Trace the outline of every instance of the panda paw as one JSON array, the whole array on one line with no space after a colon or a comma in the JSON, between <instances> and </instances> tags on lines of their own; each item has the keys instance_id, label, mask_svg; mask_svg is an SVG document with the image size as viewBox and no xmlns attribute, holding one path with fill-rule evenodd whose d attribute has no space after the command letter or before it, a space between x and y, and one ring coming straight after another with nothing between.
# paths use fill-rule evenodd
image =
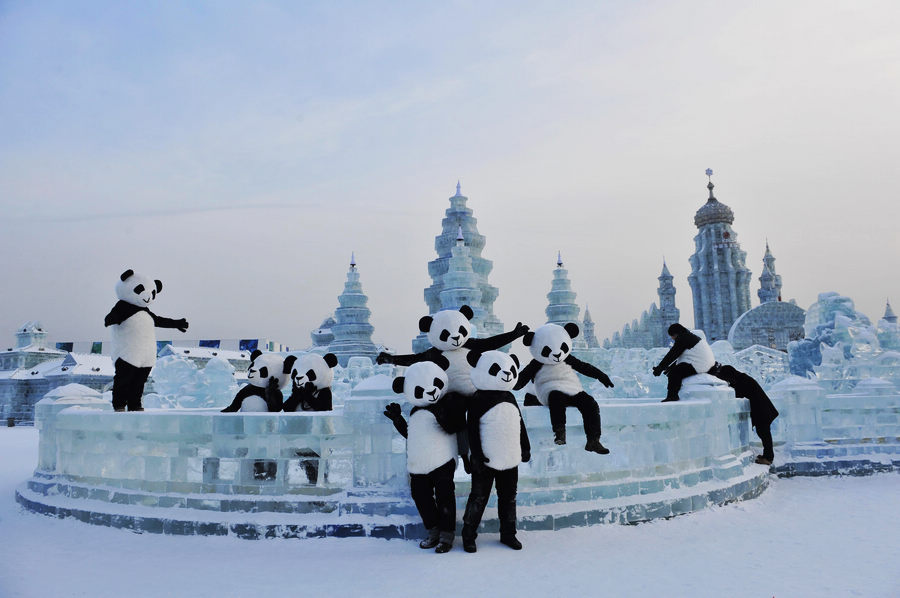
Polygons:
<instances>
[{"instance_id":1,"label":"panda paw","mask_svg":"<svg viewBox=\"0 0 900 598\"><path fill-rule=\"evenodd\" d=\"M383 413L386 417L392 421L394 421L399 418L402 418L402 413L400 405L397 403L389 403L386 407Z\"/></svg>"},{"instance_id":2,"label":"panda paw","mask_svg":"<svg viewBox=\"0 0 900 598\"><path fill-rule=\"evenodd\" d=\"M514 329L514 334L521 336L526 334L530 330L529 326L524 324L521 322L517 322L516 326Z\"/></svg>"},{"instance_id":3,"label":"panda paw","mask_svg":"<svg viewBox=\"0 0 900 598\"><path fill-rule=\"evenodd\" d=\"M388 364L392 363L392 360L390 354L384 352L380 352L376 358L376 364L383 364L387 363Z\"/></svg>"},{"instance_id":4,"label":"panda paw","mask_svg":"<svg viewBox=\"0 0 900 598\"><path fill-rule=\"evenodd\" d=\"M178 330L182 332L186 332L189 326L189 323L183 318L181 318L181 319L177 321L178 326L177 327Z\"/></svg>"},{"instance_id":5,"label":"panda paw","mask_svg":"<svg viewBox=\"0 0 900 598\"><path fill-rule=\"evenodd\" d=\"M605 387L610 388L614 387L614 385L610 378L608 376L604 375L603 377L597 379L605 386Z\"/></svg>"}]
</instances>

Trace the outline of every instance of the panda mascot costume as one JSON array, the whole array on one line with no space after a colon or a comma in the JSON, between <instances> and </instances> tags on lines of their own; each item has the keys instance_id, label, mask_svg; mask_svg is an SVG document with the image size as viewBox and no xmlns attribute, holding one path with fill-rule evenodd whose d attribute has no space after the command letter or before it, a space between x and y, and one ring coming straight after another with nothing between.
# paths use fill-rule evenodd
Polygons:
<instances>
[{"instance_id":1,"label":"panda mascot costume","mask_svg":"<svg viewBox=\"0 0 900 598\"><path fill-rule=\"evenodd\" d=\"M463 403L447 403L442 397L448 385L448 378L445 371L450 363L439 355L437 362L424 361L413 364L401 376L394 379L392 387L395 393L403 394L413 406L407 425L398 403L390 403L383 414L390 419L399 433L407 439L407 459L411 494L428 534L419 546L424 549L434 548L437 553L447 553L452 547L456 526L456 507L454 473L456 468L457 446L456 433L465 428L465 412Z\"/></svg>"},{"instance_id":2,"label":"panda mascot costume","mask_svg":"<svg viewBox=\"0 0 900 598\"><path fill-rule=\"evenodd\" d=\"M579 333L578 325L569 322L565 326L546 324L524 336L523 341L529 348L533 359L522 371L515 390L523 388L528 382L533 380L539 404L549 406L551 423L555 443L561 445L566 444L566 407L575 407L581 412L587 441L585 450L607 455L610 451L600 443L601 423L597 401L583 389L577 373L596 379L607 387L613 387L613 383L606 374L597 368L571 355L572 341Z\"/></svg>"},{"instance_id":3,"label":"panda mascot costume","mask_svg":"<svg viewBox=\"0 0 900 598\"><path fill-rule=\"evenodd\" d=\"M444 394L444 401L464 401L475 392L470 376L471 368L465 356L471 352L481 353L491 350L497 350L511 343L528 332L529 327L518 322L514 330L483 339L471 338L471 326L470 321L474 316L473 310L467 305L463 305L459 310L447 309L439 311L432 316L424 316L419 321L419 329L426 334L432 348L418 354L393 355L382 352L376 357L376 362L407 366L424 361L435 361L440 357L447 359L450 365L447 370L448 386ZM464 433L457 437L460 444L460 453L465 456L468 452Z\"/></svg>"},{"instance_id":4,"label":"panda mascot costume","mask_svg":"<svg viewBox=\"0 0 900 598\"><path fill-rule=\"evenodd\" d=\"M136 273L129 269L122 273L115 289L119 300L105 318L105 327L111 327L113 349L112 353L115 369L113 384L113 406L115 411L143 411L142 402L143 387L156 360L157 349L155 327L177 329L185 333L189 323L183 318L177 320L158 316L148 309L162 289L162 282Z\"/></svg>"},{"instance_id":5,"label":"panda mascot costume","mask_svg":"<svg viewBox=\"0 0 900 598\"><path fill-rule=\"evenodd\" d=\"M295 360L289 372L292 384L292 392L290 396L284 403L283 408L284 412L307 411L329 411L333 409L331 385L333 381L333 369L338 363L337 357L331 353L323 355L308 353Z\"/></svg>"},{"instance_id":6,"label":"panda mascot costume","mask_svg":"<svg viewBox=\"0 0 900 598\"><path fill-rule=\"evenodd\" d=\"M282 410L283 402L283 396L281 389L286 383L289 378L289 374L297 358L293 355L283 358L279 355L274 353L264 353L259 350L254 350L251 354L251 361L248 371L248 384L239 389L230 405L220 411L224 413L235 412L278 412Z\"/></svg>"},{"instance_id":7,"label":"panda mascot costume","mask_svg":"<svg viewBox=\"0 0 900 598\"><path fill-rule=\"evenodd\" d=\"M476 391L469 401L467 413L467 423L471 452L472 484L463 519L464 525L462 531L463 547L466 552L476 552L477 529L488 501L492 486L496 482L498 512L500 523L500 539L502 543L518 551L523 547L516 537L516 499L519 463L530 461L530 443L519 407L512 392L517 380L519 363L517 357L498 351L490 351L482 354L470 352L467 357L473 368L471 376Z\"/></svg>"}]
</instances>

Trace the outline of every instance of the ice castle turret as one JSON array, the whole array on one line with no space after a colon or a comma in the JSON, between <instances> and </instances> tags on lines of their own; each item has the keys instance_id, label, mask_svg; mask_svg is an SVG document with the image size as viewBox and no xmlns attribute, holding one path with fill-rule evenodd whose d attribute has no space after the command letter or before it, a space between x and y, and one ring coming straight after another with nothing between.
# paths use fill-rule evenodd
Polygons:
<instances>
[{"instance_id":1,"label":"ice castle turret","mask_svg":"<svg viewBox=\"0 0 900 598\"><path fill-rule=\"evenodd\" d=\"M488 276L493 266L492 261L481 257L486 238L477 231L477 219L473 217L473 211L465 205L468 198L461 193L461 187L458 181L455 195L449 198L450 204L442 221L442 233L435 237L435 247L438 257L428 263L428 272L433 281L432 285L425 289L424 296L429 315L444 309L457 309L466 303L473 309L475 316L472 321L479 337L495 336L503 331L503 323L493 314L493 305L498 295L498 289L488 283ZM473 293L462 293L458 284L470 284L481 293L476 303L459 302L463 296L474 297ZM425 334L420 334L412 342L413 352L425 351L430 345ZM471 276L457 269L451 276L452 285L445 282L445 277L451 270L451 261L455 257L454 268L470 268ZM458 248L461 236L463 249ZM451 293L443 293L446 286ZM458 255L454 256L455 247Z\"/></svg>"},{"instance_id":2,"label":"ice castle turret","mask_svg":"<svg viewBox=\"0 0 900 598\"><path fill-rule=\"evenodd\" d=\"M673 283L673 278L668 269L664 258L661 274L658 278L659 284L658 290L659 304L659 322L655 325L659 332L654 335L654 346L666 346L668 343L668 338L667 329L671 324L679 322L680 312L676 306L675 301L676 290Z\"/></svg>"},{"instance_id":3,"label":"ice castle turret","mask_svg":"<svg viewBox=\"0 0 900 598\"><path fill-rule=\"evenodd\" d=\"M688 278L692 290L694 309L694 326L703 330L710 342L727 338L731 326L739 316L750 309L749 284L752 272L745 266L746 253L740 249L736 234L731 228L734 218L732 210L713 195L714 185L711 181L712 169L707 169L709 197L706 203L696 212L694 221L699 231L695 238L695 252L690 258L692 271Z\"/></svg>"},{"instance_id":4,"label":"ice castle turret","mask_svg":"<svg viewBox=\"0 0 900 598\"><path fill-rule=\"evenodd\" d=\"M338 298L339 306L335 311L335 323L332 328L334 339L328 347L328 351L336 355L341 366L346 367L350 357L361 356L368 357L374 362L377 352L376 348L371 339L374 328L369 322L370 312L366 305L368 299L362 290L359 273L357 269L354 255L352 255L343 292Z\"/></svg>"},{"instance_id":5,"label":"ice castle turret","mask_svg":"<svg viewBox=\"0 0 900 598\"><path fill-rule=\"evenodd\" d=\"M772 301L781 301L782 280L781 276L776 274L774 265L775 259L770 250L768 241L766 241L766 249L763 261L764 262L763 271L759 278L760 284L758 295L761 304Z\"/></svg>"},{"instance_id":6,"label":"ice castle turret","mask_svg":"<svg viewBox=\"0 0 900 598\"><path fill-rule=\"evenodd\" d=\"M888 300L886 303L885 311L884 315L882 319L888 322L893 324L897 324L898 318L895 313L894 313Z\"/></svg>"},{"instance_id":7,"label":"ice castle turret","mask_svg":"<svg viewBox=\"0 0 900 598\"><path fill-rule=\"evenodd\" d=\"M588 348L597 348L601 346L595 334L595 325L591 317L588 306L586 305L583 323L583 331L582 336Z\"/></svg>"},{"instance_id":8,"label":"ice castle turret","mask_svg":"<svg viewBox=\"0 0 900 598\"><path fill-rule=\"evenodd\" d=\"M545 310L547 322L563 326L567 323L574 323L583 328L579 317L580 307L575 303L576 293L571 290L571 283L568 277L568 271L564 268L560 253L558 251L557 266L553 272L553 278L550 291L547 295L549 302ZM584 334L580 334L574 341L573 348L580 349L588 348Z\"/></svg>"},{"instance_id":9,"label":"ice castle turret","mask_svg":"<svg viewBox=\"0 0 900 598\"><path fill-rule=\"evenodd\" d=\"M658 282L659 308L655 303L651 304L649 310L643 312L639 321L635 320L629 325L625 326L621 334L617 333L612 338L605 341L603 346L607 348L652 348L668 346L671 342L667 334L667 330L670 325L679 321L680 313L675 304L675 298L676 290L673 283L673 278L668 269L664 259L662 269Z\"/></svg>"},{"instance_id":10,"label":"ice castle turret","mask_svg":"<svg viewBox=\"0 0 900 598\"><path fill-rule=\"evenodd\" d=\"M16 348L21 348L30 347L34 349L46 348L46 339L47 333L42 328L40 322L36 321L29 321L22 325L16 332Z\"/></svg>"}]
</instances>

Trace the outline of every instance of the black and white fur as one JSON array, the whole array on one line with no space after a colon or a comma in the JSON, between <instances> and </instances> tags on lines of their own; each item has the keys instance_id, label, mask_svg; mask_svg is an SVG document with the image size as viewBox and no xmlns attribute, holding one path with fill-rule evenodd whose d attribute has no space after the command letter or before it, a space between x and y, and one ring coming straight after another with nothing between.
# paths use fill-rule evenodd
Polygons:
<instances>
[{"instance_id":1,"label":"black and white fur","mask_svg":"<svg viewBox=\"0 0 900 598\"><path fill-rule=\"evenodd\" d=\"M496 481L501 542L517 550L523 547L516 537L516 498L519 463L530 461L530 443L521 413L512 391L518 381L519 363L516 356L497 351L489 351L482 354L470 352L467 359L472 368L471 379L476 391L468 401L467 420L472 466L472 484L463 519L464 523L462 532L464 548L467 552L475 552L477 531L493 485Z\"/></svg>"},{"instance_id":2,"label":"black and white fur","mask_svg":"<svg viewBox=\"0 0 900 598\"><path fill-rule=\"evenodd\" d=\"M105 327L110 327L113 347L112 356L115 367L113 386L113 405L116 411L143 411L141 400L144 385L155 362L157 352L155 328L173 328L185 333L189 323L183 318L177 320L158 316L150 311L149 307L163 288L162 282L136 273L130 269L121 274L115 288L118 300L104 320Z\"/></svg>"},{"instance_id":3,"label":"black and white fur","mask_svg":"<svg viewBox=\"0 0 900 598\"><path fill-rule=\"evenodd\" d=\"M275 353L264 353L259 350L254 350L251 354L251 361L248 371L248 384L239 389L231 404L222 410L223 413L230 412L278 412L282 410L283 402L283 396L281 389L288 381L290 372L297 356L289 356L285 358Z\"/></svg>"},{"instance_id":4,"label":"black and white fur","mask_svg":"<svg viewBox=\"0 0 900 598\"><path fill-rule=\"evenodd\" d=\"M290 377L292 384L292 392L290 396L284 403L283 410L287 412L304 411L329 411L333 409L333 402L331 386L333 379L333 369L338 363L337 357L331 353L320 355L313 353L306 353L294 361L290 371Z\"/></svg>"},{"instance_id":5,"label":"black and white fur","mask_svg":"<svg viewBox=\"0 0 900 598\"><path fill-rule=\"evenodd\" d=\"M455 534L456 520L455 486L453 477L456 466L457 448L456 434L465 427L465 406L461 397L449 400L443 395L449 382L445 371L449 364L446 359L440 359L439 363L427 361L415 363L407 368L403 375L394 379L392 387L395 393L402 394L413 405L408 424L402 415L400 406L396 403L389 404L384 413L393 423L398 432L407 439L407 462L412 496L429 536L419 544L423 548L435 548L440 554L451 549Z\"/></svg>"},{"instance_id":6,"label":"black and white fur","mask_svg":"<svg viewBox=\"0 0 900 598\"><path fill-rule=\"evenodd\" d=\"M565 326L546 324L524 336L523 341L529 348L533 359L522 371L516 389L520 389L533 380L538 400L542 405L549 406L552 426L557 444L565 444L566 408L573 405L582 413L587 443L584 449L602 454L610 452L598 442L601 435L601 424L598 405L593 397L584 391L578 373L596 379L608 387L612 387L613 383L606 374L597 368L574 357L571 353L573 341L579 334L578 325L568 322Z\"/></svg>"}]
</instances>

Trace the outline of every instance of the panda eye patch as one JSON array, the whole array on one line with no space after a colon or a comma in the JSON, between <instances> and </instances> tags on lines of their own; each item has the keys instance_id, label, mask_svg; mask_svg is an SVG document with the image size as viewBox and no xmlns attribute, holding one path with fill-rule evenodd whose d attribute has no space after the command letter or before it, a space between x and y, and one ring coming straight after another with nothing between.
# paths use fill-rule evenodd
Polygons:
<instances>
[{"instance_id":1,"label":"panda eye patch","mask_svg":"<svg viewBox=\"0 0 900 598\"><path fill-rule=\"evenodd\" d=\"M135 294L139 295L144 292L145 288L143 284L139 284L132 290Z\"/></svg>"},{"instance_id":2,"label":"panda eye patch","mask_svg":"<svg viewBox=\"0 0 900 598\"><path fill-rule=\"evenodd\" d=\"M467 336L468 334L468 332L464 326L460 326L459 331L460 335L463 337Z\"/></svg>"},{"instance_id":3,"label":"panda eye patch","mask_svg":"<svg viewBox=\"0 0 900 598\"><path fill-rule=\"evenodd\" d=\"M501 367L496 363L495 363L489 368L488 372L490 376L495 376L501 371Z\"/></svg>"},{"instance_id":4,"label":"panda eye patch","mask_svg":"<svg viewBox=\"0 0 900 598\"><path fill-rule=\"evenodd\" d=\"M157 293L156 290L152 290L151 292L152 294L152 298L155 299Z\"/></svg>"},{"instance_id":5,"label":"panda eye patch","mask_svg":"<svg viewBox=\"0 0 900 598\"><path fill-rule=\"evenodd\" d=\"M424 394L424 388L420 386L416 386L414 390L414 398L419 399L423 398Z\"/></svg>"},{"instance_id":6,"label":"panda eye patch","mask_svg":"<svg viewBox=\"0 0 900 598\"><path fill-rule=\"evenodd\" d=\"M267 367L263 366L259 371L261 377L263 378L267 378L268 376L268 371Z\"/></svg>"},{"instance_id":7,"label":"panda eye patch","mask_svg":"<svg viewBox=\"0 0 900 598\"><path fill-rule=\"evenodd\" d=\"M317 377L316 372L312 369L310 369L307 373L307 377L309 381L315 381Z\"/></svg>"},{"instance_id":8,"label":"panda eye patch","mask_svg":"<svg viewBox=\"0 0 900 598\"><path fill-rule=\"evenodd\" d=\"M545 357L549 357L551 350L549 347L550 346L546 346L542 349L541 354L541 356L547 358Z\"/></svg>"},{"instance_id":9,"label":"panda eye patch","mask_svg":"<svg viewBox=\"0 0 900 598\"><path fill-rule=\"evenodd\" d=\"M438 378L435 378L433 382L434 386L439 389L443 389L444 385L443 381Z\"/></svg>"},{"instance_id":10,"label":"panda eye patch","mask_svg":"<svg viewBox=\"0 0 900 598\"><path fill-rule=\"evenodd\" d=\"M448 340L450 336L450 332L448 330L444 329L441 333L439 337L440 341L446 341Z\"/></svg>"},{"instance_id":11,"label":"panda eye patch","mask_svg":"<svg viewBox=\"0 0 900 598\"><path fill-rule=\"evenodd\" d=\"M562 352L567 352L569 351L569 347L566 342L562 343L561 347L560 347Z\"/></svg>"},{"instance_id":12,"label":"panda eye patch","mask_svg":"<svg viewBox=\"0 0 900 598\"><path fill-rule=\"evenodd\" d=\"M517 376L517 369L515 365L512 365L510 369L511 372L514 377Z\"/></svg>"}]
</instances>

